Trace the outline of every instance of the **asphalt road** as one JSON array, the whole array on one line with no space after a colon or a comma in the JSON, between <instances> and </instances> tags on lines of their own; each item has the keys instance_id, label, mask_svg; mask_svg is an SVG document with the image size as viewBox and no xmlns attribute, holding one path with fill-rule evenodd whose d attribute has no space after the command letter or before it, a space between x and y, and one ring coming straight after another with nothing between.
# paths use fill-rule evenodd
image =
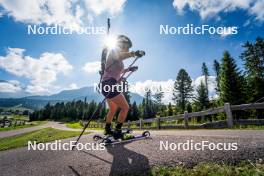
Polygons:
<instances>
[{"instance_id":1,"label":"asphalt road","mask_svg":"<svg viewBox=\"0 0 264 176\"><path fill-rule=\"evenodd\" d=\"M0 175L76 175L113 175L140 174L144 175L149 171L151 167L161 165L167 165L172 166L186 164L184 165L191 166L201 162L213 161L213 162L234 164L242 160L248 160L252 162L259 159L264 159L264 130L259 130L255 131L251 130L191 130L180 130L176 131L152 131L152 139L144 140L108 147L104 150L60 151L28 151L27 147L0 152ZM194 144L203 141L208 141L212 143L237 143L237 150L227 151L211 150L207 149L198 151L199 150L160 150L160 141L164 142L168 141L168 144L185 142L192 139ZM83 136L81 143L91 142L93 134ZM64 140L62 142L68 142L76 138Z\"/></svg>"}]
</instances>

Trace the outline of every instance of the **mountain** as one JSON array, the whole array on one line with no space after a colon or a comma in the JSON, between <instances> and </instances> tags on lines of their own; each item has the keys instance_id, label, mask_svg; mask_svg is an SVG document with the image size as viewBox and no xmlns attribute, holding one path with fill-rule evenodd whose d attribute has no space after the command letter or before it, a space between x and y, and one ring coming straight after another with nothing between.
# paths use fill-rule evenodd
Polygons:
<instances>
[{"instance_id":1,"label":"mountain","mask_svg":"<svg viewBox=\"0 0 264 176\"><path fill-rule=\"evenodd\" d=\"M28 96L19 98L15 97L11 97L6 95L0 98L0 107L9 107L16 106L21 104L23 107L31 109L40 109L46 105L48 103L54 104L58 102L65 102L75 100L84 100L86 97L88 102L93 100L99 103L102 99L103 101L103 96L94 90L93 87L82 87L84 88L69 90L64 90L56 94L51 95L37 96ZM130 93L131 97L131 103L135 101L137 102L137 104L141 103L143 98L139 95L134 93Z\"/></svg>"},{"instance_id":2,"label":"mountain","mask_svg":"<svg viewBox=\"0 0 264 176\"><path fill-rule=\"evenodd\" d=\"M13 92L15 93L11 92L10 93L0 92L0 98L20 98L28 96L32 95L31 94L24 92L26 91L20 90L22 91Z\"/></svg>"},{"instance_id":3,"label":"mountain","mask_svg":"<svg viewBox=\"0 0 264 176\"><path fill-rule=\"evenodd\" d=\"M17 87L17 90L14 92L10 91L12 92L0 92L0 98L20 98L28 96L30 96L30 93L27 92L23 89L21 89L21 85L18 84L18 83L10 81L2 80L0 80L0 83L5 84L5 83L11 85L13 86L11 87L15 87L13 88Z\"/></svg>"},{"instance_id":4,"label":"mountain","mask_svg":"<svg viewBox=\"0 0 264 176\"><path fill-rule=\"evenodd\" d=\"M100 101L100 96L102 95L98 95L97 91L96 94L93 89L93 87L82 87L84 88L69 90L64 90L56 94L51 95L47 96L29 96L24 98L35 100L38 99L51 101L58 100L67 101L71 100L70 101L75 99L79 100L80 99L85 99L83 98L87 97L87 100L91 100Z\"/></svg>"}]
</instances>

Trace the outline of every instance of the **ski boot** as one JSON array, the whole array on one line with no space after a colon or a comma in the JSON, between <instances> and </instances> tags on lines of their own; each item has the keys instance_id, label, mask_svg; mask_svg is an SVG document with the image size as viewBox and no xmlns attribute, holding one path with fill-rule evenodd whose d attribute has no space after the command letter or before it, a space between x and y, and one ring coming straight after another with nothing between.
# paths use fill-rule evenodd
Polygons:
<instances>
[{"instance_id":1,"label":"ski boot","mask_svg":"<svg viewBox=\"0 0 264 176\"><path fill-rule=\"evenodd\" d=\"M114 133L113 134L113 138L116 140L121 139L122 141L123 137L123 134L121 129L115 129Z\"/></svg>"},{"instance_id":2,"label":"ski boot","mask_svg":"<svg viewBox=\"0 0 264 176\"><path fill-rule=\"evenodd\" d=\"M116 129L114 132L113 136L115 140L121 139L122 140L126 140L134 138L134 136L128 132L124 132L120 129Z\"/></svg>"},{"instance_id":3,"label":"ski boot","mask_svg":"<svg viewBox=\"0 0 264 176\"><path fill-rule=\"evenodd\" d=\"M112 131L111 125L107 124L106 125L104 131L104 133L103 134L107 136L112 136L114 133L113 129Z\"/></svg>"}]
</instances>

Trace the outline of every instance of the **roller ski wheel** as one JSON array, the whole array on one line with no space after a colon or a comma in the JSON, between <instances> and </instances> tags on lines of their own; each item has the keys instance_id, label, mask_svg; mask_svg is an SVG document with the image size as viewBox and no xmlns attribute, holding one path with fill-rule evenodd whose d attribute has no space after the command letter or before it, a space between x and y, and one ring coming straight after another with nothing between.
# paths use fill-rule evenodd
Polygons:
<instances>
[{"instance_id":1,"label":"roller ski wheel","mask_svg":"<svg viewBox=\"0 0 264 176\"><path fill-rule=\"evenodd\" d=\"M150 137L150 132L148 131L144 131L142 134L142 136L147 138Z\"/></svg>"}]
</instances>

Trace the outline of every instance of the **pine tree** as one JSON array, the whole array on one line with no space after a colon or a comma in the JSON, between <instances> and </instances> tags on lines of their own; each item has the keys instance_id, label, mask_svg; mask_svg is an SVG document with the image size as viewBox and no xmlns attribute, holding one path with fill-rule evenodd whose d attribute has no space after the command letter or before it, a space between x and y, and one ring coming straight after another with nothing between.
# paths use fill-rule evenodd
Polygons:
<instances>
[{"instance_id":1,"label":"pine tree","mask_svg":"<svg viewBox=\"0 0 264 176\"><path fill-rule=\"evenodd\" d=\"M44 108L43 113L43 114L44 117L42 118L49 119L51 118L51 106L49 102Z\"/></svg>"},{"instance_id":2,"label":"pine tree","mask_svg":"<svg viewBox=\"0 0 264 176\"><path fill-rule=\"evenodd\" d=\"M243 91L243 78L241 74L238 69L234 59L233 59L227 51L225 51L221 62L220 81L220 95L222 103L228 102L232 104L239 104L243 103L244 96Z\"/></svg>"},{"instance_id":3,"label":"pine tree","mask_svg":"<svg viewBox=\"0 0 264 176\"><path fill-rule=\"evenodd\" d=\"M131 107L131 119L129 119L127 120L134 121L138 120L140 116L140 112L138 107L135 101L134 101Z\"/></svg>"},{"instance_id":4,"label":"pine tree","mask_svg":"<svg viewBox=\"0 0 264 176\"><path fill-rule=\"evenodd\" d=\"M197 92L196 101L196 102L198 106L198 111L204 110L204 109L208 108L209 101L208 100L208 96L205 84L201 81L201 82L198 87L196 91Z\"/></svg>"},{"instance_id":5,"label":"pine tree","mask_svg":"<svg viewBox=\"0 0 264 176\"><path fill-rule=\"evenodd\" d=\"M241 55L241 58L244 62L244 64L246 72L246 79L248 87L247 88L247 93L249 96L249 101L253 102L258 100L264 97L264 41L262 38L258 37L255 43L246 42L243 46L245 50Z\"/></svg>"},{"instance_id":6,"label":"pine tree","mask_svg":"<svg viewBox=\"0 0 264 176\"><path fill-rule=\"evenodd\" d=\"M86 115L84 120L86 120L90 118L94 112L96 110L97 106L96 102L94 100L90 102L88 108L87 115ZM94 115L96 116L99 114Z\"/></svg>"},{"instance_id":7,"label":"pine tree","mask_svg":"<svg viewBox=\"0 0 264 176\"><path fill-rule=\"evenodd\" d=\"M161 87L160 87L158 92L156 92L153 96L153 97L158 105L162 105L162 100L164 97L164 92L163 92Z\"/></svg>"},{"instance_id":8,"label":"pine tree","mask_svg":"<svg viewBox=\"0 0 264 176\"><path fill-rule=\"evenodd\" d=\"M208 68L204 62L202 65L202 75L204 76L205 80L205 85L207 96L209 97L208 81L209 73Z\"/></svg>"},{"instance_id":9,"label":"pine tree","mask_svg":"<svg viewBox=\"0 0 264 176\"><path fill-rule=\"evenodd\" d=\"M183 112L185 111L186 107L186 106L189 101L193 96L193 92L192 81L190 77L187 72L183 69L181 69L178 74L175 82L174 85L173 99L177 105L181 110Z\"/></svg>"},{"instance_id":10,"label":"pine tree","mask_svg":"<svg viewBox=\"0 0 264 176\"><path fill-rule=\"evenodd\" d=\"M193 109L191 103L188 103L187 106L187 108L186 108L189 113L192 112Z\"/></svg>"},{"instance_id":11,"label":"pine tree","mask_svg":"<svg viewBox=\"0 0 264 176\"><path fill-rule=\"evenodd\" d=\"M147 91L144 98L142 103L143 109L143 116L144 120L146 118L153 118L155 117L157 113L157 109L155 107L155 103L152 99L152 94L150 90L148 91Z\"/></svg>"},{"instance_id":12,"label":"pine tree","mask_svg":"<svg viewBox=\"0 0 264 176\"><path fill-rule=\"evenodd\" d=\"M173 111L171 103L169 103L168 108L168 116L172 116L173 115Z\"/></svg>"},{"instance_id":13,"label":"pine tree","mask_svg":"<svg viewBox=\"0 0 264 176\"><path fill-rule=\"evenodd\" d=\"M220 75L220 65L218 61L216 60L214 60L214 69L216 76L216 82L217 84L215 89L217 94L219 95L220 89L220 84L219 86L220 82L219 84L220 80L219 82L220 77L219 79Z\"/></svg>"},{"instance_id":14,"label":"pine tree","mask_svg":"<svg viewBox=\"0 0 264 176\"><path fill-rule=\"evenodd\" d=\"M163 105L162 100L164 97L164 91L163 93L162 89L160 85L159 91L154 94L153 97L155 101L156 111L157 111L159 116L163 116L164 112L164 108Z\"/></svg>"}]
</instances>

